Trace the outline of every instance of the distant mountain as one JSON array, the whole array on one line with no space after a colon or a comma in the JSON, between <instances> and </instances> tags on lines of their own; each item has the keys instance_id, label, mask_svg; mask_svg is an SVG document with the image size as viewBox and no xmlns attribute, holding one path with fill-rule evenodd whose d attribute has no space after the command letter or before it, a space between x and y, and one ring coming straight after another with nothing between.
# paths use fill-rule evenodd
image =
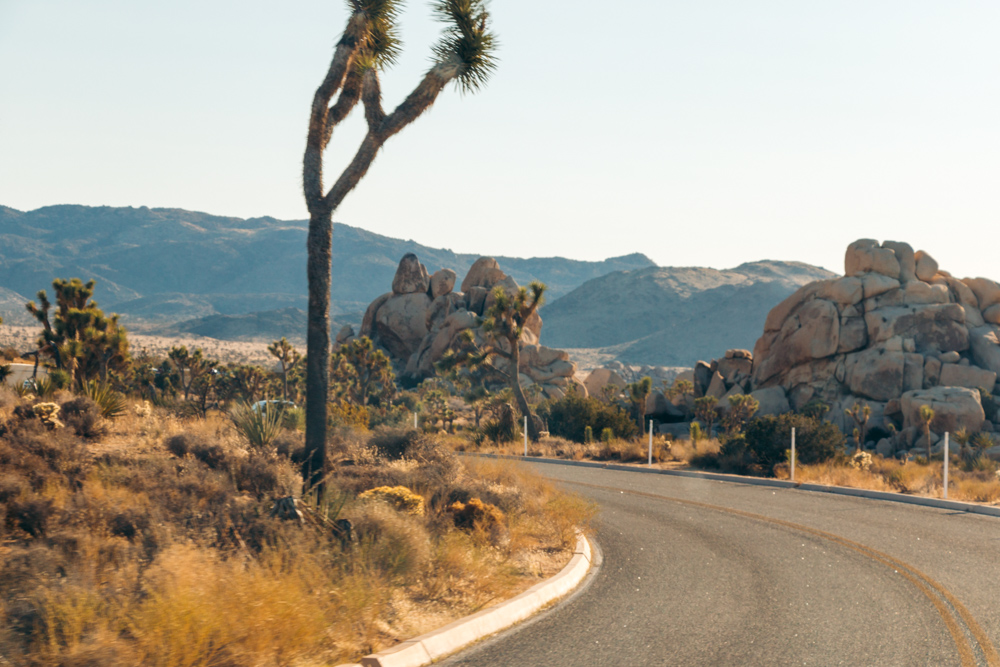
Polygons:
<instances>
[{"instance_id":1,"label":"distant mountain","mask_svg":"<svg viewBox=\"0 0 1000 667\"><path fill-rule=\"evenodd\" d=\"M306 306L305 246L307 221L281 221L270 217L243 219L175 209L93 207L61 205L24 212L0 205L0 285L17 294L30 295L50 286L55 276L98 280L96 297L104 310L122 313L125 321L171 322L215 315L230 315ZM461 278L479 255L453 253L335 223L332 292L332 309L335 314L362 312L371 300L388 290L401 256L414 251L430 272L443 268L453 268ZM523 285L537 278L548 285L551 299L566 294L586 281L613 271L637 269L656 265L640 253L596 263L557 258L497 258L502 268ZM0 301L0 315L7 316L6 304Z\"/></svg>"},{"instance_id":2,"label":"distant mountain","mask_svg":"<svg viewBox=\"0 0 1000 667\"><path fill-rule=\"evenodd\" d=\"M803 284L836 275L824 269L797 262L762 261L744 264L733 269L653 267L613 273L588 281L567 295L550 303L544 311L543 339L546 345L563 348L605 348L622 362L671 366L691 366L699 359L713 359L729 348L751 349L762 331L768 311Z\"/></svg>"},{"instance_id":3,"label":"distant mountain","mask_svg":"<svg viewBox=\"0 0 1000 667\"><path fill-rule=\"evenodd\" d=\"M304 344L306 335L307 319L305 310L291 307L282 309L258 312L240 315L212 315L177 323L164 331L164 335L191 334L224 340L253 341L271 341L285 336L293 343ZM336 322L331 322L331 328L334 336L339 326Z\"/></svg>"}]
</instances>

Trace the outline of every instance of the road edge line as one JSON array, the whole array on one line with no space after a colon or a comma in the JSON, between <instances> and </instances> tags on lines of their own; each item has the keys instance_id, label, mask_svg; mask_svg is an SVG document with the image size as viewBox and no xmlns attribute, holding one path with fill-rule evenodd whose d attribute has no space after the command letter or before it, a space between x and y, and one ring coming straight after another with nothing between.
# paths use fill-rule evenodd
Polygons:
<instances>
[{"instance_id":1,"label":"road edge line","mask_svg":"<svg viewBox=\"0 0 1000 667\"><path fill-rule=\"evenodd\" d=\"M1000 517L1000 507L957 501L922 497L896 493L837 486L795 482L783 480L736 475L732 474L662 469L652 469L634 466L586 461L574 461L542 457L528 457L475 452L461 452L459 455L499 459L507 459L520 461L605 469L620 471L694 478L748 485L792 489L851 496L938 508L996 517Z\"/></svg>"},{"instance_id":2,"label":"road edge line","mask_svg":"<svg viewBox=\"0 0 1000 667\"><path fill-rule=\"evenodd\" d=\"M572 592L584 580L592 565L592 553L589 541L581 531L577 530L577 543L569 563L558 573L505 602L460 619L433 631L364 657L360 662L360 667L421 667L436 661L486 637L495 634L529 618L554 601ZM359 663L348 663L338 667L354 667Z\"/></svg>"}]
</instances>

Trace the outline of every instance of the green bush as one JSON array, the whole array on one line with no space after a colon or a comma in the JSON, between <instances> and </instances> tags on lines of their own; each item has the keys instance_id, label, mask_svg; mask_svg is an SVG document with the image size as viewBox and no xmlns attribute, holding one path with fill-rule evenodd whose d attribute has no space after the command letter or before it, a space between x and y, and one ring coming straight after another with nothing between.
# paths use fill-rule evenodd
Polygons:
<instances>
[{"instance_id":1,"label":"green bush","mask_svg":"<svg viewBox=\"0 0 1000 667\"><path fill-rule=\"evenodd\" d=\"M591 426L587 425L584 429L584 436L583 440L585 444L589 444L593 442L593 430Z\"/></svg>"},{"instance_id":2,"label":"green bush","mask_svg":"<svg viewBox=\"0 0 1000 667\"><path fill-rule=\"evenodd\" d=\"M834 457L844 446L844 435L834 424L801 414L785 414L777 416L768 416L752 420L748 425L745 434L746 450L753 463L769 468L778 463L785 461L787 457L786 452L790 449L791 429L796 428L796 449L797 461L804 464L821 463Z\"/></svg>"},{"instance_id":3,"label":"green bush","mask_svg":"<svg viewBox=\"0 0 1000 667\"><path fill-rule=\"evenodd\" d=\"M572 390L562 398L544 403L539 408L539 416L547 420L550 433L579 443L587 443L586 430L589 426L592 433L601 433L610 428L615 436L622 438L630 438L637 434L638 428L633 419L617 405L610 405L595 398L584 397Z\"/></svg>"},{"instance_id":4,"label":"green bush","mask_svg":"<svg viewBox=\"0 0 1000 667\"><path fill-rule=\"evenodd\" d=\"M601 433L601 441L606 444L610 444L614 438L614 431L609 427L603 429Z\"/></svg>"}]
</instances>

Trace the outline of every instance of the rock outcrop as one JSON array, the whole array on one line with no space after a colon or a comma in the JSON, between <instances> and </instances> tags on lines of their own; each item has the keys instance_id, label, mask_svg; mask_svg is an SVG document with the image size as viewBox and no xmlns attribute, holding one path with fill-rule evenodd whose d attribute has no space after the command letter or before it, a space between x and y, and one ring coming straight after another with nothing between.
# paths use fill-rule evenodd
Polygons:
<instances>
[{"instance_id":1,"label":"rock outcrop","mask_svg":"<svg viewBox=\"0 0 1000 667\"><path fill-rule=\"evenodd\" d=\"M910 448L922 435L918 426L919 405L931 405L937 414L931 428L939 433L964 427L971 432L994 428L984 413L978 388L994 393L1000 366L1000 284L984 278L958 279L941 269L931 256L904 243L863 239L850 244L845 255L845 276L808 283L771 310L752 356L752 371L743 381L742 388L757 394L767 391L770 406L782 391L790 409L799 409L816 398L831 406L829 418L850 432L854 424L844 424L844 410L861 400L873 409L869 427L895 428L894 450ZM696 372L696 391L717 393L722 387L711 382L711 374L720 371L720 360Z\"/></svg>"},{"instance_id":2,"label":"rock outcrop","mask_svg":"<svg viewBox=\"0 0 1000 667\"><path fill-rule=\"evenodd\" d=\"M484 257L475 261L461 284L461 292L453 292L458 276L451 269L442 269L430 276L414 254L408 253L401 260L392 283L392 291L377 298L368 306L358 335L370 337L374 343L386 351L397 370L397 374L405 383L416 383L435 374L434 366L449 349L453 349L464 331L471 330L476 340L481 343L485 340L480 319L494 302L493 290L498 287L511 295L520 290L517 282L502 271L494 258ZM519 371L522 384L538 384L545 397L562 397L571 384L586 394L585 386L575 378L576 367L566 352L539 345L542 319L536 312L526 324L522 335ZM337 337L337 345L343 345L355 336L354 331L345 329Z\"/></svg>"}]
</instances>

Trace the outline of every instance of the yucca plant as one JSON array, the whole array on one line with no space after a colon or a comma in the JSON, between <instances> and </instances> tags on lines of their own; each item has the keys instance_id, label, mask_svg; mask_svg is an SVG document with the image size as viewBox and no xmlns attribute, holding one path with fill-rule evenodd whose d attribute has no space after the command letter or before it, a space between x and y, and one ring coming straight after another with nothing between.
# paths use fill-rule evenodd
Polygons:
<instances>
[{"instance_id":1,"label":"yucca plant","mask_svg":"<svg viewBox=\"0 0 1000 667\"><path fill-rule=\"evenodd\" d=\"M125 413L127 405L125 396L113 389L109 384L100 382L96 379L85 383L80 392L95 402L101 411L102 417L106 419L116 419Z\"/></svg>"},{"instance_id":2,"label":"yucca plant","mask_svg":"<svg viewBox=\"0 0 1000 667\"><path fill-rule=\"evenodd\" d=\"M251 447L259 451L264 451L269 447L281 430L284 417L284 410L271 404L267 404L261 407L241 402L234 407L230 414L232 420L237 430L246 440Z\"/></svg>"}]
</instances>

